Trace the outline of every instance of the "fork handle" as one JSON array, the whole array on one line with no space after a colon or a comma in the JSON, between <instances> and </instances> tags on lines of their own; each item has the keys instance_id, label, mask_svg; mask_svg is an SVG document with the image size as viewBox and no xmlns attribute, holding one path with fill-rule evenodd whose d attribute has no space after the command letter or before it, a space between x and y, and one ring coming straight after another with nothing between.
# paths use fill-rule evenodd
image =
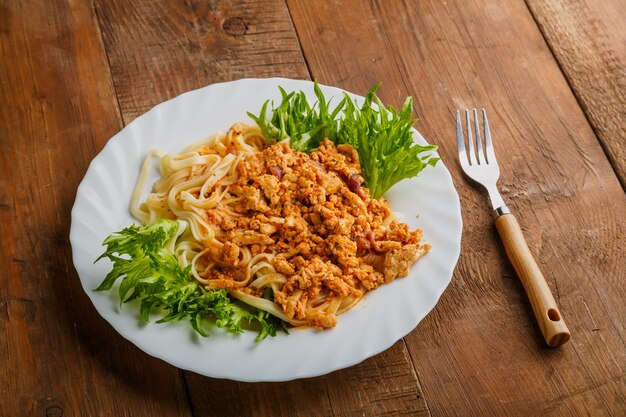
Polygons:
<instances>
[{"instance_id":1,"label":"fork handle","mask_svg":"<svg viewBox=\"0 0 626 417\"><path fill-rule=\"evenodd\" d=\"M527 245L521 229L514 215L510 214L504 214L497 217L495 223L505 249L506 253L523 285L528 297L542 333L549 347L559 346L567 342L570 338L570 332L563 319L548 285L534 258Z\"/></svg>"}]
</instances>

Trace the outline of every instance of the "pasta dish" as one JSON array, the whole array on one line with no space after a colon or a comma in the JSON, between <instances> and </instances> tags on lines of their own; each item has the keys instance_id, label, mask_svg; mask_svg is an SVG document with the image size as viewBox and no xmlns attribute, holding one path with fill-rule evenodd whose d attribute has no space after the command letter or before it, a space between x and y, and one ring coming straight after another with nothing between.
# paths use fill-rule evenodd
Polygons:
<instances>
[{"instance_id":1,"label":"pasta dish","mask_svg":"<svg viewBox=\"0 0 626 417\"><path fill-rule=\"evenodd\" d=\"M421 242L422 232L397 221L384 198L371 198L364 178L358 151L350 144L338 144L325 137L310 154L292 149L288 140L269 142L258 125L236 123L224 134L216 134L175 154L153 151L146 158L131 201L131 212L142 224L152 224L162 219L177 220L179 227L167 244L182 268L188 268L194 279L206 290L227 290L229 295L248 305L269 313L296 327L310 326L322 329L334 327L340 314L352 308L368 292L383 284L407 275L411 264L428 252L430 245ZM144 200L142 195L155 156L159 161L160 177Z\"/></svg>"},{"instance_id":2,"label":"pasta dish","mask_svg":"<svg viewBox=\"0 0 626 417\"><path fill-rule=\"evenodd\" d=\"M422 232L397 221L383 196L393 185L437 163L436 146L416 144L413 140L412 98L408 97L399 111L383 105L372 87L360 108L347 94L333 107L314 82L315 103L311 105L305 92L287 92L279 86L282 101L276 106L268 99L257 114L247 113L255 124L236 123L224 134L219 132L172 155L155 149L146 155L131 199L130 212L142 225L132 225L108 236L103 243L107 248L99 259L107 258L113 267L95 291L110 291L119 279L119 303L138 302L141 320L149 321L153 312L160 315L157 323L188 319L195 332L207 337L209 323L239 334L245 329L258 330L257 342L293 327L333 328L337 323L337 316L355 306L367 293L388 282L407 275L412 264L429 251L430 245L421 242ZM144 198L155 158L161 175Z\"/></svg>"}]
</instances>

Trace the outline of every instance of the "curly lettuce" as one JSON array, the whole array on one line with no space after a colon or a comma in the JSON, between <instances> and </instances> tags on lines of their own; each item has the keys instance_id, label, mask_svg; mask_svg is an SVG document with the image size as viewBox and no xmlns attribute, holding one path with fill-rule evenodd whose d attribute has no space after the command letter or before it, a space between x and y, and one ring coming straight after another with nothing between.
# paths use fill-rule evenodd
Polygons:
<instances>
[{"instance_id":1,"label":"curly lettuce","mask_svg":"<svg viewBox=\"0 0 626 417\"><path fill-rule=\"evenodd\" d=\"M95 262L107 257L113 264L112 269L95 291L104 291L111 290L115 282L121 279L119 286L120 305L135 300L139 302L141 319L148 322L152 312L158 312L161 316L157 323L176 321L188 319L196 332L205 337L209 336L203 323L204 319L210 316L214 318L216 325L235 333L241 333L245 327L258 326L259 330L256 341L260 342L268 336L275 336L279 325L285 326L281 320L262 310L245 308L231 300L226 290L205 290L193 277L190 272L190 267L182 268L173 254L168 251L167 243L176 236L179 227L176 221L161 219L149 225L140 226L132 225L107 237L103 243L107 249Z\"/></svg>"},{"instance_id":2,"label":"curly lettuce","mask_svg":"<svg viewBox=\"0 0 626 417\"><path fill-rule=\"evenodd\" d=\"M433 166L440 160L432 154L438 148L433 145L423 146L413 142L412 126L417 122L412 118L413 102L411 97L407 98L399 112L391 106L385 107L375 93L379 85L374 86L367 94L363 105L359 108L345 92L343 99L333 108L323 94L317 83L313 83L317 102L313 105L309 104L303 91L288 93L280 86L281 102L268 113L270 99L265 102L258 116L251 113L247 113L259 126L262 132L269 142L275 142L289 138L291 149L306 152L310 152L317 148L324 138L328 138L338 145L344 143L352 146L357 150L366 183L373 198L379 198L395 184L403 179L417 176L426 166Z\"/></svg>"}]
</instances>

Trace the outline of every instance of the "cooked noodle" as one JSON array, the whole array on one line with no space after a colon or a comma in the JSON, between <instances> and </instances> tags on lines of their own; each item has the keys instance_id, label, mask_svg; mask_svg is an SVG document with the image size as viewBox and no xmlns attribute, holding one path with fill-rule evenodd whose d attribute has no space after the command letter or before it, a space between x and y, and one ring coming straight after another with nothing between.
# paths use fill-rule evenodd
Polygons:
<instances>
[{"instance_id":1,"label":"cooked noodle","mask_svg":"<svg viewBox=\"0 0 626 417\"><path fill-rule=\"evenodd\" d=\"M131 202L131 212L142 223L148 224L162 218L179 220L179 231L169 248L184 268L191 264L191 274L208 289L228 289L231 296L249 305L266 311L295 326L334 327L336 316L352 308L366 292L407 273L410 266L430 248L428 244L420 244L421 230L409 231L408 226L397 222L384 200L371 200L360 173L357 153L346 145L336 147L326 139L311 156L291 150L286 142L269 145L256 125L237 123L225 134L215 134L173 155L153 150L146 156ZM144 202L140 201L155 159L159 160L160 177Z\"/></svg>"}]
</instances>

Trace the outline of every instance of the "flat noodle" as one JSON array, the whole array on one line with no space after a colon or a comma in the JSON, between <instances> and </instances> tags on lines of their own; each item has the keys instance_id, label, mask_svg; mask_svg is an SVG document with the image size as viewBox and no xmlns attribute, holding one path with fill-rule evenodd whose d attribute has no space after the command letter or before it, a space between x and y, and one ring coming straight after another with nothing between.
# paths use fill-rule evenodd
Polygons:
<instances>
[{"instance_id":1,"label":"flat noodle","mask_svg":"<svg viewBox=\"0 0 626 417\"><path fill-rule=\"evenodd\" d=\"M268 145L258 126L237 123L225 134L217 134L192 145L175 155L152 150L146 157L131 202L131 213L144 224L163 218L180 221L179 234L170 248L183 268L191 264L191 274L207 289L227 289L233 297L249 305L266 311L297 327L306 326L328 328L336 325L337 315L347 311L359 302L366 293L384 283L408 274L410 266L430 249L430 245L421 243L421 230L410 231L406 224L398 223L385 201L370 199L355 150L347 145L336 146L327 138L311 156L292 150L286 141ZM160 158L160 177L142 205L139 201L155 157ZM268 292L273 295L273 300L264 299Z\"/></svg>"}]
</instances>

